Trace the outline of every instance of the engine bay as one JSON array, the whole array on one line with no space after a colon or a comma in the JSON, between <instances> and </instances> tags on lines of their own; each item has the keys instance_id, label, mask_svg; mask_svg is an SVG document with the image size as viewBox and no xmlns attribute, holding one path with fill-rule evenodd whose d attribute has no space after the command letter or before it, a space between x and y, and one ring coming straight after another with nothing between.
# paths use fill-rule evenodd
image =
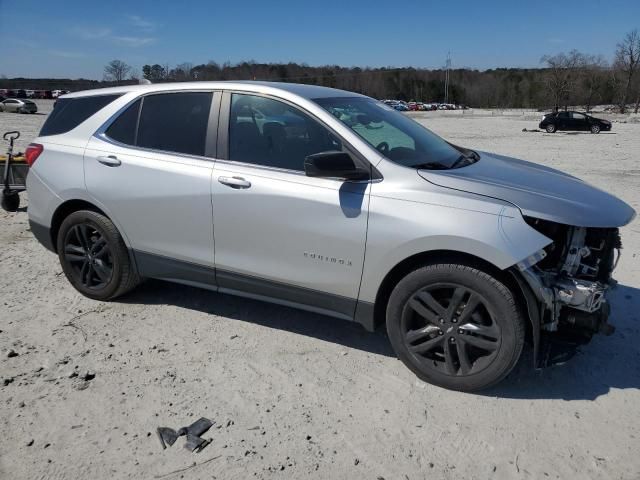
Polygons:
<instances>
[{"instance_id":1,"label":"engine bay","mask_svg":"<svg viewBox=\"0 0 640 480\"><path fill-rule=\"evenodd\" d=\"M615 330L607 321L609 313L609 306L606 299L607 290L615 285L612 274L620 258L621 239L617 228L595 228L570 226L525 216L525 221L539 232L553 240L537 257L535 263L521 267L529 284L538 294L544 307L542 314L541 329L548 332L565 331L569 330L588 339L595 333L611 334Z\"/></svg>"}]
</instances>

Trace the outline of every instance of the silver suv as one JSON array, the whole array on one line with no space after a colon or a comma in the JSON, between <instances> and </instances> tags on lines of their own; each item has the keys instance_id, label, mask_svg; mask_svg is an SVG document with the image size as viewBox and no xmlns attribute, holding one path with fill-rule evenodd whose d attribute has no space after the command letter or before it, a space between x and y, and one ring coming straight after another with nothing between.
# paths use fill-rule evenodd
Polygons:
<instances>
[{"instance_id":1,"label":"silver suv","mask_svg":"<svg viewBox=\"0 0 640 480\"><path fill-rule=\"evenodd\" d=\"M144 278L157 278L287 305L361 323L369 331L384 322L396 355L421 379L447 388L470 391L484 388L506 377L520 357L527 336L531 341L537 366L549 356L542 350L548 338L572 336L589 339L594 332L610 332L606 294L621 245L617 227L627 224L636 214L626 203L567 174L528 162L453 145L381 102L354 93L308 85L250 82L202 82L121 87L74 93L61 98L26 154L32 170L28 176L29 216L32 231L42 244L57 253L68 281L82 294L98 300L111 300L134 288Z\"/></svg>"}]
</instances>

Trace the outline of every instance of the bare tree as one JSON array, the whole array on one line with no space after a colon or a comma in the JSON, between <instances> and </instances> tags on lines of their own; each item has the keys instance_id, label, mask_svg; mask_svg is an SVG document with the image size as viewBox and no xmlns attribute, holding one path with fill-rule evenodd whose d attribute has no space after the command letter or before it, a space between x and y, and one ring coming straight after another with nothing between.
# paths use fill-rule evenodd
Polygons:
<instances>
[{"instance_id":1,"label":"bare tree","mask_svg":"<svg viewBox=\"0 0 640 480\"><path fill-rule=\"evenodd\" d=\"M120 83L127 78L127 76L132 69L132 67L120 60L115 59L108 63L104 68L104 79L107 81L112 81Z\"/></svg>"},{"instance_id":2,"label":"bare tree","mask_svg":"<svg viewBox=\"0 0 640 480\"><path fill-rule=\"evenodd\" d=\"M601 99L603 91L607 84L609 66L603 55L581 55L580 62L581 77L580 86L580 98L583 99L586 111L589 112L594 103Z\"/></svg>"},{"instance_id":3,"label":"bare tree","mask_svg":"<svg viewBox=\"0 0 640 480\"><path fill-rule=\"evenodd\" d=\"M570 94L573 93L577 76L583 57L578 51L573 50L568 54L562 53L552 56L543 56L541 62L547 66L546 84L553 98L554 108L557 112L562 105L566 109Z\"/></svg>"},{"instance_id":4,"label":"bare tree","mask_svg":"<svg viewBox=\"0 0 640 480\"><path fill-rule=\"evenodd\" d=\"M621 87L620 109L621 113L625 113L627 102L631 93L632 83L634 76L639 67L640 61L640 33L637 28L626 34L622 42L618 43L615 55L615 59L614 66L622 72ZM638 105L636 105L636 114L637 110Z\"/></svg>"}]
</instances>

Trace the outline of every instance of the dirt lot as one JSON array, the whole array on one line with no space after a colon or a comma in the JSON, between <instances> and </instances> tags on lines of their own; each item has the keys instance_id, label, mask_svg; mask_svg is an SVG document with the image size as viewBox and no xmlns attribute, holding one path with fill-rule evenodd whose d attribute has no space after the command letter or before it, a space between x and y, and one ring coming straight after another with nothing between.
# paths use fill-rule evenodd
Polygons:
<instances>
[{"instance_id":1,"label":"dirt lot","mask_svg":"<svg viewBox=\"0 0 640 480\"><path fill-rule=\"evenodd\" d=\"M524 361L504 383L484 394L453 393L421 382L395 359L383 333L369 334L356 325L299 311L152 280L116 303L99 303L80 296L65 280L55 256L47 252L30 236L25 208L16 214L0 214L0 478L30 479L111 478L284 478L421 479L428 478L503 479L524 478L636 479L640 478L640 347L640 221L623 228L624 253L616 275L620 283L613 296L615 336L597 338L568 364L536 373ZM434 112L417 117L446 138L469 147L517 156L565 170L615 193L640 211L640 124L615 124L610 135L524 133L522 128L537 128L537 122L525 117L451 117ZM203 415L217 422L207 436L214 440L201 454L191 454L181 447L183 440L163 452L154 431L159 426L182 427ZM0 113L0 132L19 127L25 134L23 147L46 117Z\"/></svg>"}]
</instances>

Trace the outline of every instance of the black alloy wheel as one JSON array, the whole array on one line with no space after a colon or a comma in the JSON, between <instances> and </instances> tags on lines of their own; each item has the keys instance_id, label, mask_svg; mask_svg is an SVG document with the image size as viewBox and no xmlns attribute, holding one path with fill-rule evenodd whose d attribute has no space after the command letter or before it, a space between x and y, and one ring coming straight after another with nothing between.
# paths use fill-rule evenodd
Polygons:
<instances>
[{"instance_id":1,"label":"black alloy wheel","mask_svg":"<svg viewBox=\"0 0 640 480\"><path fill-rule=\"evenodd\" d=\"M74 225L67 233L64 242L64 259L69 264L71 273L77 282L88 289L99 290L105 287L113 277L113 260L111 251L105 235L97 226L87 222Z\"/></svg>"},{"instance_id":2,"label":"black alloy wheel","mask_svg":"<svg viewBox=\"0 0 640 480\"><path fill-rule=\"evenodd\" d=\"M57 234L57 251L62 268L69 282L83 295L98 300L111 300L131 290L139 283L140 279L122 237L110 219L99 212L84 210L71 213L61 224Z\"/></svg>"},{"instance_id":3,"label":"black alloy wheel","mask_svg":"<svg viewBox=\"0 0 640 480\"><path fill-rule=\"evenodd\" d=\"M514 367L521 355L525 336L525 322L520 307L510 289L500 278L472 266L453 263L444 263L423 266L406 275L396 286L389 297L386 322L389 339L399 359L422 380L446 388L463 391L473 391L486 388L502 380Z\"/></svg>"},{"instance_id":4,"label":"black alloy wheel","mask_svg":"<svg viewBox=\"0 0 640 480\"><path fill-rule=\"evenodd\" d=\"M479 293L461 285L451 284L435 284L422 289L415 293L407 303L402 316L402 329L405 343L409 352L428 369L435 369L448 375L468 375L484 369L494 358L500 345L501 331L499 326L492 317L486 300Z\"/></svg>"}]
</instances>

